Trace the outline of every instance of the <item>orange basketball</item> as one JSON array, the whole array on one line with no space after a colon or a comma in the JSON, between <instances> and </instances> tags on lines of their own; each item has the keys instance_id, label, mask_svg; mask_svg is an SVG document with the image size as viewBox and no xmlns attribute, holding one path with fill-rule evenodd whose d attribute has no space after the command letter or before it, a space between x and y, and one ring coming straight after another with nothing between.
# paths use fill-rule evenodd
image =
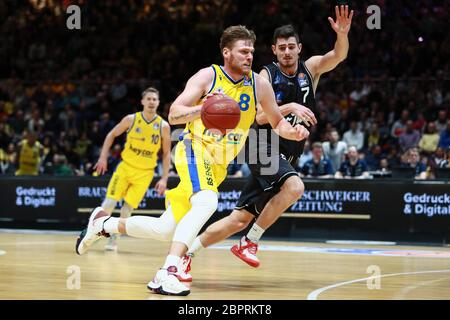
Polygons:
<instances>
[{"instance_id":1,"label":"orange basketball","mask_svg":"<svg viewBox=\"0 0 450 320\"><path fill-rule=\"evenodd\" d=\"M225 134L227 129L234 129L238 124L240 120L240 108L238 103L233 99L225 95L219 94L207 98L204 102L201 111L201 118L204 125L207 129L216 130L220 131L223 134Z\"/></svg>"}]
</instances>

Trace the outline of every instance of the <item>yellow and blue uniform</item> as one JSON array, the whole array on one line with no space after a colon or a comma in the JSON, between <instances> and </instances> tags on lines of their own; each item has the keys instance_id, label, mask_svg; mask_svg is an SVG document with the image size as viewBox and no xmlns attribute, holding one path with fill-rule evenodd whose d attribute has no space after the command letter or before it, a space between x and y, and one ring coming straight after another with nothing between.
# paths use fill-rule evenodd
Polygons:
<instances>
[{"instance_id":1,"label":"yellow and blue uniform","mask_svg":"<svg viewBox=\"0 0 450 320\"><path fill-rule=\"evenodd\" d=\"M122 160L116 169L109 183L106 197L119 201L123 199L134 208L137 208L148 188L153 178L154 173L154 169L157 165L158 153L161 147L161 128L163 120L159 115L155 115L153 119L145 119L142 112L134 113L134 120L132 126L128 129L125 146L121 154Z\"/></svg>"},{"instance_id":2,"label":"yellow and blue uniform","mask_svg":"<svg viewBox=\"0 0 450 320\"><path fill-rule=\"evenodd\" d=\"M35 141L34 145L30 146L26 138L19 143L19 145L21 148L19 159L19 168L15 174L18 175L38 175L41 158L40 150L42 149L42 145L38 142L40 141Z\"/></svg>"},{"instance_id":3,"label":"yellow and blue uniform","mask_svg":"<svg viewBox=\"0 0 450 320\"><path fill-rule=\"evenodd\" d=\"M191 209L190 197L195 193L201 190L210 190L218 192L218 187L226 177L228 164L234 159L245 144L249 129L254 121L256 113L256 85L253 71L238 81L234 81L219 65L212 65L214 72L214 78L213 83L208 93L217 92L225 94L238 102L241 110L240 120L236 128L227 132L224 136L210 131L205 128L200 118L188 123L176 147L174 162L181 181L176 188L166 191L166 206L170 205L177 223ZM197 104L204 103L205 95Z\"/></svg>"}]
</instances>

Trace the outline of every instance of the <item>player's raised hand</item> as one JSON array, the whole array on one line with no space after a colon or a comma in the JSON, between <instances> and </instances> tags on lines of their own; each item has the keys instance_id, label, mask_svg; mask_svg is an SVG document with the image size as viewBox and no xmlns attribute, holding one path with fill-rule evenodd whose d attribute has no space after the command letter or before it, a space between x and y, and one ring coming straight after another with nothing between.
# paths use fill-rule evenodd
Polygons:
<instances>
[{"instance_id":1,"label":"player's raised hand","mask_svg":"<svg viewBox=\"0 0 450 320\"><path fill-rule=\"evenodd\" d=\"M156 184L154 188L161 197L164 194L167 187L167 179L161 178Z\"/></svg>"},{"instance_id":2,"label":"player's raised hand","mask_svg":"<svg viewBox=\"0 0 450 320\"><path fill-rule=\"evenodd\" d=\"M297 116L297 118L303 122L303 123L309 127L312 125L316 125L317 124L317 120L313 112L308 108L307 107L297 103L292 103L293 111L292 113Z\"/></svg>"},{"instance_id":3,"label":"player's raised hand","mask_svg":"<svg viewBox=\"0 0 450 320\"><path fill-rule=\"evenodd\" d=\"M331 26L336 33L338 34L342 34L346 35L349 32L351 24L354 11L352 9L349 15L348 9L348 5L341 5L339 9L339 6L335 6L336 20L335 22L331 17L328 17L328 21L330 22Z\"/></svg>"},{"instance_id":4,"label":"player's raised hand","mask_svg":"<svg viewBox=\"0 0 450 320\"><path fill-rule=\"evenodd\" d=\"M95 169L98 175L102 175L107 172L107 160L105 159L99 158L98 162L95 164L94 168Z\"/></svg>"}]
</instances>

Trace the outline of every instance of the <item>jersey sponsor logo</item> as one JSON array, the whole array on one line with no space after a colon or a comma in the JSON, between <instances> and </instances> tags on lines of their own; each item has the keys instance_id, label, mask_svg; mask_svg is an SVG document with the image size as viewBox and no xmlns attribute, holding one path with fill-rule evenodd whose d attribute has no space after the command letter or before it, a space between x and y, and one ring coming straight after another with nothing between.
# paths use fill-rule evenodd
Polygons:
<instances>
[{"instance_id":1,"label":"jersey sponsor logo","mask_svg":"<svg viewBox=\"0 0 450 320\"><path fill-rule=\"evenodd\" d=\"M242 139L243 135L244 134L234 133L229 133L227 136L227 144L239 144Z\"/></svg>"},{"instance_id":2,"label":"jersey sponsor logo","mask_svg":"<svg viewBox=\"0 0 450 320\"><path fill-rule=\"evenodd\" d=\"M204 161L205 173L207 184L211 186L214 186L213 176L212 173L211 162L205 159Z\"/></svg>"},{"instance_id":3,"label":"jersey sponsor logo","mask_svg":"<svg viewBox=\"0 0 450 320\"><path fill-rule=\"evenodd\" d=\"M298 82L300 87L304 87L309 85L308 79L306 75L303 73L299 73L298 78Z\"/></svg>"},{"instance_id":4,"label":"jersey sponsor logo","mask_svg":"<svg viewBox=\"0 0 450 320\"><path fill-rule=\"evenodd\" d=\"M158 130L160 126L158 122L155 122L153 125L154 130Z\"/></svg>"},{"instance_id":5,"label":"jersey sponsor logo","mask_svg":"<svg viewBox=\"0 0 450 320\"><path fill-rule=\"evenodd\" d=\"M233 132L231 132L225 135L221 135L220 133L217 133L212 130L205 129L203 134L216 140L216 142L221 142L225 137L226 139L225 140L227 144L238 144L242 141L243 135L244 134Z\"/></svg>"},{"instance_id":6,"label":"jersey sponsor logo","mask_svg":"<svg viewBox=\"0 0 450 320\"><path fill-rule=\"evenodd\" d=\"M217 141L215 142L219 142L223 140L224 136L223 136L219 133L218 133L213 130L205 129L203 133L206 136L214 138Z\"/></svg>"},{"instance_id":7,"label":"jersey sponsor logo","mask_svg":"<svg viewBox=\"0 0 450 320\"><path fill-rule=\"evenodd\" d=\"M155 152L147 150L133 147L130 143L129 149L138 156L140 156L148 158L152 158Z\"/></svg>"},{"instance_id":8,"label":"jersey sponsor logo","mask_svg":"<svg viewBox=\"0 0 450 320\"><path fill-rule=\"evenodd\" d=\"M142 133L142 129L140 127L136 127L135 131L137 134L141 134Z\"/></svg>"},{"instance_id":9,"label":"jersey sponsor logo","mask_svg":"<svg viewBox=\"0 0 450 320\"><path fill-rule=\"evenodd\" d=\"M283 91L278 91L274 94L276 95L276 100L278 104L281 104L283 100L283 95L284 97Z\"/></svg>"},{"instance_id":10,"label":"jersey sponsor logo","mask_svg":"<svg viewBox=\"0 0 450 320\"><path fill-rule=\"evenodd\" d=\"M140 138L136 137L129 137L129 139L141 141L145 141L145 138L143 137Z\"/></svg>"}]
</instances>

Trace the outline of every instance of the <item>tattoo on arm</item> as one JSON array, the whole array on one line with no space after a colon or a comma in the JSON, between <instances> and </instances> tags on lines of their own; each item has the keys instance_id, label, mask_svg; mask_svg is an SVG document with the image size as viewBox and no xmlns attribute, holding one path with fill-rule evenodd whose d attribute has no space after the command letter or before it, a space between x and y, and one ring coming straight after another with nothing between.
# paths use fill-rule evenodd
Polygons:
<instances>
[{"instance_id":1,"label":"tattoo on arm","mask_svg":"<svg viewBox=\"0 0 450 320\"><path fill-rule=\"evenodd\" d=\"M200 114L201 110L196 110L192 111L184 113L177 115L173 115L169 118L171 118L171 121L175 121L183 118L187 118L191 116L195 116L199 114Z\"/></svg>"}]
</instances>

